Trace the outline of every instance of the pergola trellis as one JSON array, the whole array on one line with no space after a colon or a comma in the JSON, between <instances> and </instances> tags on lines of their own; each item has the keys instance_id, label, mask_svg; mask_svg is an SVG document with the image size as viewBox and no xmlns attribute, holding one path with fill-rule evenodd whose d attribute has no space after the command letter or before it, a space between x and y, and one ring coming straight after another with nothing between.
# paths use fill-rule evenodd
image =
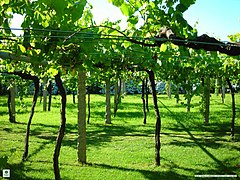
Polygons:
<instances>
[{"instance_id":1,"label":"pergola trellis","mask_svg":"<svg viewBox=\"0 0 240 180\"><path fill-rule=\"evenodd\" d=\"M194 39L190 39L178 37L172 30L171 28L165 27L161 28L158 35L152 38L146 38L128 37L122 32L116 29L109 27L102 27L105 28L109 28L115 30L120 33L120 36L115 36L107 35L101 38L101 34L95 40L103 40L101 39L128 41L135 44L139 44L143 46L152 47L160 47L163 43L170 42L178 46L182 46L198 50L203 49L207 51L217 51L225 54L231 56L240 56L240 43L235 43L227 42L225 43L207 35L198 36ZM157 99L156 95L154 79L154 72L150 69L145 69L149 75L153 92L153 98L154 106L156 117L155 144L155 156L156 164L160 166L160 137L161 121L157 103ZM55 177L59 175L58 160L59 153L64 132L65 128L66 119L64 110L66 101L63 98L61 112L62 120L57 141L54 157L57 163L54 164L54 170L58 172L58 173L55 173ZM37 65L47 66L48 62L46 61L40 61L40 62L32 60L31 57L23 55L18 56L9 52L4 51L0 51L0 59L8 59L16 61L20 61ZM63 31L69 35L57 36L52 36L52 38L63 38L63 43L73 38L80 39L82 42L94 40L95 39L91 37L75 37L76 34L81 33L78 31L74 32L70 31ZM61 86L61 82L59 74L55 77L60 87ZM4 41L8 41L10 37L0 37ZM57 31L58 32L62 32L57 30L49 30L49 32ZM64 91L62 91L63 96L62 97L65 97ZM82 73L79 70L80 74L84 74ZM29 29L33 31L35 29ZM82 82L85 83L84 79ZM84 94L81 96L84 97Z\"/></svg>"}]
</instances>

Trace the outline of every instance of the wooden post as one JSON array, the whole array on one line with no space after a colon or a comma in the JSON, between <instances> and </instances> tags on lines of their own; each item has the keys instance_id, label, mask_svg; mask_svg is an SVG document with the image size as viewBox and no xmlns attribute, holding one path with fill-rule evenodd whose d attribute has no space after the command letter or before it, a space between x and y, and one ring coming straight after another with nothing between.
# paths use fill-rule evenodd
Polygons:
<instances>
[{"instance_id":1,"label":"wooden post","mask_svg":"<svg viewBox=\"0 0 240 180\"><path fill-rule=\"evenodd\" d=\"M86 164L86 74L85 69L81 66L78 71L78 111L78 142L77 146L78 152L78 162L83 163L81 164Z\"/></svg>"},{"instance_id":2,"label":"wooden post","mask_svg":"<svg viewBox=\"0 0 240 180\"><path fill-rule=\"evenodd\" d=\"M105 121L107 124L111 124L111 107L110 92L110 78L107 78L106 81L106 108Z\"/></svg>"}]
</instances>

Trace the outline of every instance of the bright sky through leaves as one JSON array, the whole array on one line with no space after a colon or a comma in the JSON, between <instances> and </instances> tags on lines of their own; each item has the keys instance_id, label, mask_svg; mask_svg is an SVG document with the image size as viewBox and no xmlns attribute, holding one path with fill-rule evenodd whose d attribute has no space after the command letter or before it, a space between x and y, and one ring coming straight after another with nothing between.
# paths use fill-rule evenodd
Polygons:
<instances>
[{"instance_id":1,"label":"bright sky through leaves","mask_svg":"<svg viewBox=\"0 0 240 180\"><path fill-rule=\"evenodd\" d=\"M227 35L236 34L234 33L240 32L240 0L197 0L195 5L193 5L185 12L184 17L186 18L190 25L194 26L198 22L197 27L196 25L198 31L198 35L207 34L219 38L223 41L228 41ZM108 18L112 21L122 19L122 24L125 28L126 24L126 18L121 12L119 8L115 7L111 4L109 4L107 0L88 0L94 6L92 11L96 22L99 23L104 19Z\"/></svg>"},{"instance_id":2,"label":"bright sky through leaves","mask_svg":"<svg viewBox=\"0 0 240 180\"><path fill-rule=\"evenodd\" d=\"M227 36L233 34L240 32L240 0L197 0L195 4L190 7L185 13L184 16L186 18L190 25L194 26L198 22L196 26L198 31L198 35L207 34L214 37L219 38L223 41L228 41ZM93 6L92 12L95 20L98 24L105 19L109 18L110 21L115 21L121 19L122 21L121 26L123 30L127 25L126 20L128 19L121 13L120 9L107 2L109 0L88 0ZM11 27L20 27L22 18L18 16L13 22Z\"/></svg>"}]
</instances>

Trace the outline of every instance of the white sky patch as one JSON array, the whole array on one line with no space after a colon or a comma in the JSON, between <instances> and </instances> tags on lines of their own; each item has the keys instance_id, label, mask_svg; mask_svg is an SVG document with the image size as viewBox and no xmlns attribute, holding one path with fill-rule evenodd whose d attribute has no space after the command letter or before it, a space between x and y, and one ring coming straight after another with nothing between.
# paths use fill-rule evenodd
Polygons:
<instances>
[{"instance_id":1,"label":"white sky patch","mask_svg":"<svg viewBox=\"0 0 240 180\"><path fill-rule=\"evenodd\" d=\"M127 17L123 15L120 9L121 8L116 7L110 3L109 4L107 0L88 0L89 3L92 4L93 8L91 11L93 15L94 19L97 24L100 24L105 20L109 19L109 21L114 22L118 20L121 20L120 26L123 30L124 29L127 27Z\"/></svg>"},{"instance_id":2,"label":"white sky patch","mask_svg":"<svg viewBox=\"0 0 240 180\"><path fill-rule=\"evenodd\" d=\"M21 25L24 19L24 16L23 16L19 14L14 14L13 17L12 21L11 19L11 23L10 27L13 28L21 28ZM19 30L12 30L13 33L17 36L19 36L23 34L23 31Z\"/></svg>"}]
</instances>

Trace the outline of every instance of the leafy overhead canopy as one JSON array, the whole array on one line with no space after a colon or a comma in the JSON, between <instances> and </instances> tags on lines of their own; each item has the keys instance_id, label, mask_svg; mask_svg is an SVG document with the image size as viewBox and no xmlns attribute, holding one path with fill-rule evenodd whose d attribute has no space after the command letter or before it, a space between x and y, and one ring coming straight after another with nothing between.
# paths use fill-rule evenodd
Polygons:
<instances>
[{"instance_id":1,"label":"leafy overhead canopy","mask_svg":"<svg viewBox=\"0 0 240 180\"><path fill-rule=\"evenodd\" d=\"M159 29L164 26L171 27L175 31L177 35L187 38L196 36L196 30L192 28L184 18L183 14L191 5L195 3L196 0L155 0L151 1L147 0L108 0L109 2L118 7L119 7L123 14L128 17L128 28L134 31L138 31L138 35L144 37L153 36L157 34Z\"/></svg>"},{"instance_id":2,"label":"leafy overhead canopy","mask_svg":"<svg viewBox=\"0 0 240 180\"><path fill-rule=\"evenodd\" d=\"M31 8L27 8L27 15L29 19L28 21L32 21L30 22L36 21L40 21L42 25L46 28L47 27L56 27L62 29L69 29L75 25L69 23L75 23L82 15L87 2L86 0L77 1L67 0L55 1L57 0L38 0L40 1L35 1L30 4ZM28 15L32 14L32 18Z\"/></svg>"},{"instance_id":3,"label":"leafy overhead canopy","mask_svg":"<svg viewBox=\"0 0 240 180\"><path fill-rule=\"evenodd\" d=\"M1 57L6 57L7 54L10 57L14 57L0 63L5 65L9 69L13 71L17 69L22 69L33 72L40 72L43 74L50 72L57 72L50 69L54 69L59 68L59 64L58 64L62 49L72 41L64 43L64 39L72 34L71 31L75 31L89 22L86 17L92 17L90 16L83 13L88 10L84 8L87 4L87 0L63 0L59 1L55 0L45 0L31 1L27 0L9 1L5 0L0 2L0 12L2 15L0 18L0 27L2 27L0 34L2 38L4 33L5 40L0 44L0 48L9 51L7 52L3 52ZM21 26L24 30L24 34L17 38L16 39L10 28L10 24L14 13L23 15L24 20ZM83 15L85 16L84 23L80 22ZM41 63L36 63L44 60L44 65ZM17 56L19 61L16 63ZM39 68L39 66L44 66L43 68ZM71 61L67 63L71 64ZM67 29L68 33L65 32Z\"/></svg>"}]
</instances>

